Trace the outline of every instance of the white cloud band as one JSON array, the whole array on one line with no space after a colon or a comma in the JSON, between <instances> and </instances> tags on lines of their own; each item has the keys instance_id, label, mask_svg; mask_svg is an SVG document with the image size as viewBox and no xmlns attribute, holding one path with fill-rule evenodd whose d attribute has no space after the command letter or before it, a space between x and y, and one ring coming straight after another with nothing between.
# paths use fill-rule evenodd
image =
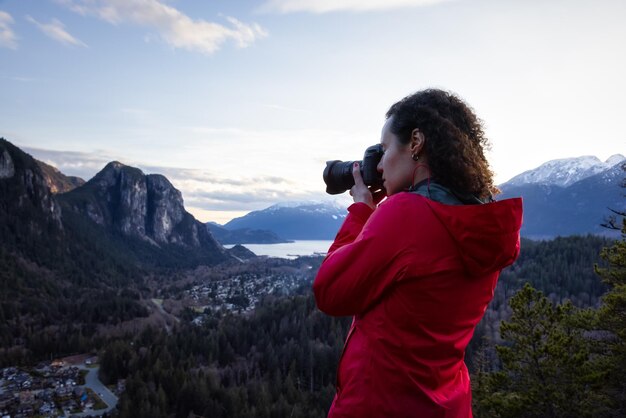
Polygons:
<instances>
[{"instance_id":1,"label":"white cloud band","mask_svg":"<svg viewBox=\"0 0 626 418\"><path fill-rule=\"evenodd\" d=\"M8 13L0 10L0 47L3 47L13 49L17 49L17 37L10 26L14 23L12 16Z\"/></svg>"},{"instance_id":2,"label":"white cloud band","mask_svg":"<svg viewBox=\"0 0 626 418\"><path fill-rule=\"evenodd\" d=\"M261 10L270 12L289 13L298 12L323 13L344 11L357 12L364 12L390 10L404 8L426 6L445 2L451 0L268 0L261 6Z\"/></svg>"},{"instance_id":3,"label":"white cloud band","mask_svg":"<svg viewBox=\"0 0 626 418\"><path fill-rule=\"evenodd\" d=\"M52 39L57 41L65 45L70 45L86 47L88 46L85 43L79 40L67 32L63 23L56 19L52 19L51 23L42 23L27 15L26 18L28 21L32 23L40 29L44 34Z\"/></svg>"},{"instance_id":4,"label":"white cloud band","mask_svg":"<svg viewBox=\"0 0 626 418\"><path fill-rule=\"evenodd\" d=\"M157 31L165 42L174 47L200 52L208 55L216 52L225 41L232 40L240 47L247 47L258 39L267 36L267 32L257 24L245 24L234 18L230 17L225 18L233 27L228 27L220 24L201 20L194 20L176 9L157 0L57 0L58 2L83 15L95 16L112 24L129 23L151 28Z\"/></svg>"}]
</instances>

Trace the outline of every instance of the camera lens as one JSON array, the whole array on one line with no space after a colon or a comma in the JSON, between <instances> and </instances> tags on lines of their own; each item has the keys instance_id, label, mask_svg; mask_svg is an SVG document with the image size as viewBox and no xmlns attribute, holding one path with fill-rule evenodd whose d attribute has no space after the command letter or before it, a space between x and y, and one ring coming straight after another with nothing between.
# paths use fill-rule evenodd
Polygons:
<instances>
[{"instance_id":1,"label":"camera lens","mask_svg":"<svg viewBox=\"0 0 626 418\"><path fill-rule=\"evenodd\" d=\"M328 161L323 173L323 179L327 186L326 191L329 194L340 194L350 189L354 186L354 179L352 173L352 168L354 161L347 161L345 162L338 160ZM362 165L361 160L358 164Z\"/></svg>"}]
</instances>

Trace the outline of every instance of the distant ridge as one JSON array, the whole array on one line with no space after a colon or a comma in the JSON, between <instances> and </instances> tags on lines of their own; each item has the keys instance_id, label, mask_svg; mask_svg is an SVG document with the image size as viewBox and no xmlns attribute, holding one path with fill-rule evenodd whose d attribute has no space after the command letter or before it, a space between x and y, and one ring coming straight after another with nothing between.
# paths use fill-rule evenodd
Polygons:
<instances>
[{"instance_id":1,"label":"distant ridge","mask_svg":"<svg viewBox=\"0 0 626 418\"><path fill-rule=\"evenodd\" d=\"M268 230L252 229L246 228L230 230L218 224L211 222L206 223L207 228L215 238L219 242L223 245L238 244L266 244L287 243L292 241L281 238L275 233Z\"/></svg>"},{"instance_id":2,"label":"distant ridge","mask_svg":"<svg viewBox=\"0 0 626 418\"><path fill-rule=\"evenodd\" d=\"M594 156L584 156L573 158L558 159L549 161L534 169L526 171L512 178L503 185L508 186L517 186L525 184L535 184L554 185L566 187L586 178L610 169L626 160L626 157L620 154L615 154L610 157L604 162Z\"/></svg>"},{"instance_id":3,"label":"distant ridge","mask_svg":"<svg viewBox=\"0 0 626 418\"><path fill-rule=\"evenodd\" d=\"M254 229L269 230L286 239L293 240L328 240L333 239L347 214L347 210L334 203L308 202L287 202L274 205L262 210L252 212L242 217L232 220L223 226L230 230L247 228Z\"/></svg>"},{"instance_id":4,"label":"distant ridge","mask_svg":"<svg viewBox=\"0 0 626 418\"><path fill-rule=\"evenodd\" d=\"M524 197L524 217L521 234L527 238L546 239L562 236L588 234L619 236L615 231L611 231L601 226L605 219L610 213L609 208L620 210L626 209L624 196L626 189L621 187L626 174L623 168L626 159L622 154L616 154L604 162L594 157L587 156L575 158L548 161L539 167L516 176L509 181L499 186L503 193L497 199L518 196Z\"/></svg>"}]
</instances>

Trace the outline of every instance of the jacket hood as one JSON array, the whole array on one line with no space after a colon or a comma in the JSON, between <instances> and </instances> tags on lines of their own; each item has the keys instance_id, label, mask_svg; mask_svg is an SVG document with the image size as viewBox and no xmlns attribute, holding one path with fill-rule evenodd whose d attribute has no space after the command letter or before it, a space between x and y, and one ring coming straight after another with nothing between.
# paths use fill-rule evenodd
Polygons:
<instances>
[{"instance_id":1,"label":"jacket hood","mask_svg":"<svg viewBox=\"0 0 626 418\"><path fill-rule=\"evenodd\" d=\"M522 198L507 199L495 202L473 205L445 205L425 198L428 205L450 234L456 245L464 265L469 274L473 276L479 276L495 272L513 263L519 254L520 248L520 230L522 223Z\"/></svg>"}]
</instances>

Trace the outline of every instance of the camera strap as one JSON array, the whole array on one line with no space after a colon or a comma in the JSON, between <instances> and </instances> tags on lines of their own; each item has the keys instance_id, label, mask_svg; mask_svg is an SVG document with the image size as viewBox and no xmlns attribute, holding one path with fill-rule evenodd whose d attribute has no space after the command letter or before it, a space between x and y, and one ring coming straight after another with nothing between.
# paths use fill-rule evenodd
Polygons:
<instances>
[{"instance_id":1,"label":"camera strap","mask_svg":"<svg viewBox=\"0 0 626 418\"><path fill-rule=\"evenodd\" d=\"M441 185L439 183L426 179L408 189L409 192L421 195L436 202L449 205L463 205L482 204L486 202L473 195L469 194L464 194L456 192L451 189Z\"/></svg>"}]
</instances>

